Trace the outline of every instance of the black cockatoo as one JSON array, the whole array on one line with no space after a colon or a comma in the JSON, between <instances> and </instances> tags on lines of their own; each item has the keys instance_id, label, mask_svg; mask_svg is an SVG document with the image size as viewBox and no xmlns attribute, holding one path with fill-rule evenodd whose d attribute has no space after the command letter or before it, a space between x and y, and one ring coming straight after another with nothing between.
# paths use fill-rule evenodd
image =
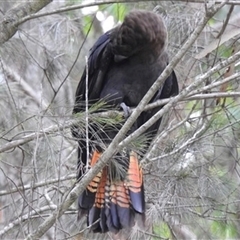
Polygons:
<instances>
[{"instance_id":1,"label":"black cockatoo","mask_svg":"<svg viewBox=\"0 0 240 240\"><path fill-rule=\"evenodd\" d=\"M104 99L108 105L115 109L121 106L136 107L149 89L168 64L168 57L166 52L167 36L167 31L162 19L158 14L147 11L132 11L125 18L122 24L104 34L99 38L91 49L88 60L88 74L84 71L76 91L75 105L73 110L73 114L85 111L86 83L86 74L88 77L88 95L89 107L98 101ZM123 152L119 152L111 161L92 181L85 190L79 197L78 203L80 212L87 211L87 223L94 232L105 232L110 231L115 233L123 228L133 226L135 213L144 215L145 207L142 171L139 161L140 155L132 149L128 149ZM111 141L120 129L120 126L109 126L100 130L93 126L89 132L88 138L90 142L88 152L86 141L80 132L77 125L72 126L72 134L78 141L78 181L86 170L87 161L92 167L100 157L103 151L103 142L106 146ZM151 102L161 99L170 97L178 94L178 84L176 76L173 71L152 99ZM143 124L155 114L161 107L143 112L129 131L131 133ZM161 119L147 130L146 130L148 137L153 138L159 127Z\"/></svg>"}]
</instances>

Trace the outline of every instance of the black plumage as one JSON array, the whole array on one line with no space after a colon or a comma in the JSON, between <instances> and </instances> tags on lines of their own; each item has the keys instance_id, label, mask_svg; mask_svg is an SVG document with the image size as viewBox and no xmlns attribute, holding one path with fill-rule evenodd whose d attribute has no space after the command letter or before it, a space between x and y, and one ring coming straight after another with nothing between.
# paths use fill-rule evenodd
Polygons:
<instances>
[{"instance_id":1,"label":"black plumage","mask_svg":"<svg viewBox=\"0 0 240 240\"><path fill-rule=\"evenodd\" d=\"M136 107L146 93L168 64L168 57L166 51L167 33L166 28L160 16L152 12L144 11L133 11L126 16L123 23L119 26L102 35L96 42L90 51L88 62L88 98L90 106L94 103L102 99L115 108L120 106L121 102L130 107ZM135 213L144 214L145 207L143 183L141 166L138 164L139 156L135 151L128 149L127 155L120 153L111 161L118 161L119 165L109 164L94 178L85 191L79 198L79 209L87 210L88 214L88 223L94 232L106 232L108 231L117 232L122 228L132 226L134 222L134 217ZM96 143L97 139L93 132L89 132L89 139L95 143L90 145L89 151L92 155L87 157L86 142L80 134L77 126L72 126L72 132L74 137L78 138L78 179L80 179L84 172L84 167L89 160L92 167L100 157L103 150L100 144ZM174 70L166 80L162 88L156 93L151 102L178 94L178 85L176 76ZM75 105L73 110L73 114L85 111L86 77L86 68L82 76L76 91ZM119 130L120 126L109 127L100 131L96 128L96 130L103 143L108 144L114 137ZM131 132L142 125L156 113L160 107L142 113L130 131ZM159 127L161 119L147 130L148 135L153 137L156 133ZM116 166L121 166L123 170L119 174Z\"/></svg>"}]
</instances>

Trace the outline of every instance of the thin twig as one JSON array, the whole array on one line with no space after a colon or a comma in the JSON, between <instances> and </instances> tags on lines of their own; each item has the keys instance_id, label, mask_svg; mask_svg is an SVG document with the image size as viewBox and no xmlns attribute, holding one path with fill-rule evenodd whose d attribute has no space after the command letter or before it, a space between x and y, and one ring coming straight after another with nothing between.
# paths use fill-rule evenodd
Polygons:
<instances>
[{"instance_id":1,"label":"thin twig","mask_svg":"<svg viewBox=\"0 0 240 240\"><path fill-rule=\"evenodd\" d=\"M124 144L119 144L124 138L127 132L144 109L144 108L153 96L157 91L163 82L168 76L172 72L173 68L182 58L195 41L209 20L221 7L225 5L225 1L217 8L206 13L206 15L199 25L195 30L188 40L183 46L153 85L144 97L138 106L133 112L126 122L123 126L121 130L112 141L108 148L102 155L99 161L95 165L94 167L90 169L86 175L82 179L80 184L78 183L66 197L65 201L62 202L57 210L53 212L51 216L46 219L34 232L29 234L26 239L34 239L39 238L44 235L47 230L54 224L57 218L61 217L64 213L84 190L87 185L98 172L102 169L112 156L124 146ZM170 107L179 99L185 95L179 95L182 96L178 98L176 97L165 106L165 109Z\"/></svg>"},{"instance_id":2,"label":"thin twig","mask_svg":"<svg viewBox=\"0 0 240 240\"><path fill-rule=\"evenodd\" d=\"M85 123L86 137L86 144L87 158L89 155L89 111L88 106L89 108L88 95L88 78L89 74L88 69L88 58L86 55L85 59L86 67L86 79L85 96L85 102L86 100L85 109L85 113L86 119L85 117L86 125ZM89 161L87 161L86 164L86 169L88 169Z\"/></svg>"},{"instance_id":3,"label":"thin twig","mask_svg":"<svg viewBox=\"0 0 240 240\"><path fill-rule=\"evenodd\" d=\"M234 9L234 5L231 5L226 17L226 18L221 29L219 33L216 37L217 39L221 37L221 36L225 30L229 22L231 16Z\"/></svg>"},{"instance_id":4,"label":"thin twig","mask_svg":"<svg viewBox=\"0 0 240 240\"><path fill-rule=\"evenodd\" d=\"M19 217L13 221L11 222L0 231L0 236L2 236L12 229L20 224L26 220L28 220L32 218L38 217L38 218L40 217L40 213L51 210L55 210L56 209L56 205L48 205L38 209L35 209L26 214Z\"/></svg>"},{"instance_id":5,"label":"thin twig","mask_svg":"<svg viewBox=\"0 0 240 240\"><path fill-rule=\"evenodd\" d=\"M17 31L18 27L20 23L19 20L30 15L40 10L51 2L53 1L51 0L42 0L40 1L31 1L23 2L15 6L8 11L6 13L2 19L0 21L0 45L9 40Z\"/></svg>"},{"instance_id":6,"label":"thin twig","mask_svg":"<svg viewBox=\"0 0 240 240\"><path fill-rule=\"evenodd\" d=\"M240 58L240 51L233 56L214 67L204 74L200 76L197 77L195 82L190 85L185 89L177 96L174 98L170 99L169 103L167 104L152 117L139 128L120 143L118 144L122 147L126 146L128 144L134 139L142 134L151 126L161 117L162 117L164 113L168 112L172 106L176 104L179 101L184 99L188 94L199 86L203 81L205 79L221 69L229 65L233 62L234 62Z\"/></svg>"},{"instance_id":7,"label":"thin twig","mask_svg":"<svg viewBox=\"0 0 240 240\"><path fill-rule=\"evenodd\" d=\"M39 132L35 132L24 136L17 140L13 140L9 142L4 145L0 146L0 153L5 152L12 149L13 148L20 146L29 142L37 138L39 138L43 137L47 135L53 135L71 127L74 124L79 124L77 123L81 120L78 119L74 119L76 120L69 120L62 124L53 125L47 128L42 129L44 130L39 130ZM206 99L223 97L227 98L228 97L240 97L240 92L214 92L216 93L201 94L197 94L190 97L183 98L178 100L178 102L185 101L201 100ZM106 112L94 113L89 114L89 119L96 119L96 117L109 118L114 117L119 115L124 117L124 113L121 111L114 110L110 110ZM145 106L143 111L146 111L166 104L170 102L174 98L169 98L167 99L159 100L153 103L152 103ZM207 85L206 87L201 89L201 91L205 91L205 89L209 89ZM211 87L211 88L215 87L217 84L217 82L215 86L214 83ZM194 91L199 93L199 90ZM136 108L132 109L130 109L134 111Z\"/></svg>"},{"instance_id":8,"label":"thin twig","mask_svg":"<svg viewBox=\"0 0 240 240\"><path fill-rule=\"evenodd\" d=\"M2 66L4 70L7 74L10 80L14 82L17 82L22 89L25 94L28 95L35 101L38 106L43 108L47 107L48 104L46 103L44 99L41 98L40 94L37 93L24 79L20 76L19 75L16 71L12 69L2 61Z\"/></svg>"},{"instance_id":9,"label":"thin twig","mask_svg":"<svg viewBox=\"0 0 240 240\"><path fill-rule=\"evenodd\" d=\"M32 14L25 17L24 17L18 21L18 25L19 25L29 20L37 18L51 15L74 10L80 9L88 7L105 5L110 4L123 3L146 2L151 1L152 3L152 0L109 0L99 1L99 0L94 2L85 4L78 4L71 6L64 7L54 10L41 13ZM179 2L196 3L200 3L204 4L205 2L205 0L178 0ZM240 2L237 0L230 0L226 2L226 4L233 5L240 5ZM220 0L215 0L214 3L217 4L221 4L224 2ZM170 1L172 0L168 0L166 1Z\"/></svg>"},{"instance_id":10,"label":"thin twig","mask_svg":"<svg viewBox=\"0 0 240 240\"><path fill-rule=\"evenodd\" d=\"M72 174L65 177L60 178L52 179L48 181L45 180L34 184L27 184L23 186L18 186L20 187L10 189L8 190L4 190L0 191L0 196L2 196L14 193L19 191L23 191L31 189L35 189L40 187L44 187L54 183L61 182L69 180L74 180L76 179L76 175L74 174Z\"/></svg>"}]
</instances>

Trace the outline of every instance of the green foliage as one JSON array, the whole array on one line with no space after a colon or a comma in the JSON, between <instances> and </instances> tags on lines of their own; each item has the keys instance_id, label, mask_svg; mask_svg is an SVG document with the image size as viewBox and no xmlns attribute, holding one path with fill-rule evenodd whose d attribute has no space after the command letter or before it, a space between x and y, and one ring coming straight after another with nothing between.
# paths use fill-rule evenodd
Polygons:
<instances>
[{"instance_id":1,"label":"green foliage","mask_svg":"<svg viewBox=\"0 0 240 240\"><path fill-rule=\"evenodd\" d=\"M212 18L210 19L209 19L208 23L210 26L214 24L215 22L216 21Z\"/></svg>"},{"instance_id":2,"label":"green foliage","mask_svg":"<svg viewBox=\"0 0 240 240\"><path fill-rule=\"evenodd\" d=\"M225 45L223 44L217 48L217 52L221 57L225 58L229 58L232 54L233 48Z\"/></svg>"},{"instance_id":3,"label":"green foliage","mask_svg":"<svg viewBox=\"0 0 240 240\"><path fill-rule=\"evenodd\" d=\"M125 16L129 11L130 10L128 5L127 5L123 3L116 3L111 5L105 10L107 10L109 14L113 15L114 18L117 23L119 21L122 22ZM98 9L103 10L103 6L102 6Z\"/></svg>"},{"instance_id":4,"label":"green foliage","mask_svg":"<svg viewBox=\"0 0 240 240\"><path fill-rule=\"evenodd\" d=\"M96 126L100 129L107 125L108 126L119 126L119 124L122 124L124 120L123 115L116 110L117 111L112 111L111 107L107 105L106 101L101 100L97 102L91 105L92 106L88 109L89 113L88 111L89 124L92 124ZM79 128L85 130L86 119L86 115L85 111L83 112L79 112L74 115L74 118L78 120L77 124ZM109 110L111 110L111 111L107 112ZM103 114L101 113L104 112Z\"/></svg>"},{"instance_id":5,"label":"green foliage","mask_svg":"<svg viewBox=\"0 0 240 240\"><path fill-rule=\"evenodd\" d=\"M103 126L103 125L114 126L122 123L123 121L122 115L114 112L114 113L109 114L106 116L102 116L92 117L91 120L95 123L97 123Z\"/></svg>"},{"instance_id":6,"label":"green foliage","mask_svg":"<svg viewBox=\"0 0 240 240\"><path fill-rule=\"evenodd\" d=\"M79 4L79 3L83 3L83 1L81 0L68 0L68 5Z\"/></svg>"},{"instance_id":7,"label":"green foliage","mask_svg":"<svg viewBox=\"0 0 240 240\"><path fill-rule=\"evenodd\" d=\"M240 113L239 104L235 102L232 98L226 98L225 103L225 105L223 110L221 104L215 108L216 112L215 112L212 117L213 121L212 127L216 130L230 124L234 126L235 128L239 128Z\"/></svg>"},{"instance_id":8,"label":"green foliage","mask_svg":"<svg viewBox=\"0 0 240 240\"><path fill-rule=\"evenodd\" d=\"M196 100L192 101L188 101L185 106L185 111L186 109L187 113L194 111L193 110L197 111L201 109L202 109L201 102L202 101Z\"/></svg>"},{"instance_id":9,"label":"green foliage","mask_svg":"<svg viewBox=\"0 0 240 240\"><path fill-rule=\"evenodd\" d=\"M98 7L98 11L101 11L106 16L112 15L113 16L116 23L120 21L121 22L122 22L125 16L129 11L130 10L128 6L126 4L122 3L115 3L117 4L105 5L99 5ZM82 19L82 23L83 25L82 30L85 35L86 35L89 33L91 34L94 29L92 29L92 23L95 17L94 15L90 14L88 15L84 15Z\"/></svg>"},{"instance_id":10,"label":"green foliage","mask_svg":"<svg viewBox=\"0 0 240 240\"><path fill-rule=\"evenodd\" d=\"M83 23L82 30L84 34L84 35L88 35L87 34L92 32L92 26L93 20L94 20L92 15L84 15L82 19L82 25Z\"/></svg>"},{"instance_id":11,"label":"green foliage","mask_svg":"<svg viewBox=\"0 0 240 240\"><path fill-rule=\"evenodd\" d=\"M122 114L117 112L118 109L117 108L115 112L112 111L103 116L100 115L95 117L93 116L92 115L91 119L93 122L95 121L100 124L105 125L105 124L110 125L114 125L119 124L123 122L123 116ZM112 107L113 106L108 106L106 102L103 100L101 100L94 104L93 104L89 110L91 113L100 111L104 111L113 110Z\"/></svg>"},{"instance_id":12,"label":"green foliage","mask_svg":"<svg viewBox=\"0 0 240 240\"><path fill-rule=\"evenodd\" d=\"M158 236L161 238L160 239L172 239L171 238L171 232L168 226L165 222L161 222L161 224L160 222L158 226L157 224L153 226L153 233ZM158 237L154 237L151 239L155 240L159 239L159 238Z\"/></svg>"},{"instance_id":13,"label":"green foliage","mask_svg":"<svg viewBox=\"0 0 240 240\"><path fill-rule=\"evenodd\" d=\"M91 107L89 109L90 113L91 112L101 111L99 110L103 111L105 109L107 110L108 108L107 103L103 100L99 100L99 101L91 105Z\"/></svg>"},{"instance_id":14,"label":"green foliage","mask_svg":"<svg viewBox=\"0 0 240 240\"><path fill-rule=\"evenodd\" d=\"M151 140L147 134L142 134L131 142L131 148L135 150L137 152L143 153L146 149L148 145L148 144L152 139Z\"/></svg>"},{"instance_id":15,"label":"green foliage","mask_svg":"<svg viewBox=\"0 0 240 240\"><path fill-rule=\"evenodd\" d=\"M220 239L236 239L237 235L237 230L235 226L233 224L224 222L216 221L212 221L210 229L212 234L213 238Z\"/></svg>"}]
</instances>

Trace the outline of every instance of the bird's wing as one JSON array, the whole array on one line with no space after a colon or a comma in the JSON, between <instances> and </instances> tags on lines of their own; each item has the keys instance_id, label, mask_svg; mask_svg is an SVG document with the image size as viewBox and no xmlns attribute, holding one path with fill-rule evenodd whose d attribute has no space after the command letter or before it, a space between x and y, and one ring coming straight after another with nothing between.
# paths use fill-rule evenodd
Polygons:
<instances>
[{"instance_id":1,"label":"bird's wing","mask_svg":"<svg viewBox=\"0 0 240 240\"><path fill-rule=\"evenodd\" d=\"M89 99L88 105L90 106L93 101L99 99L99 95L101 91L103 84L105 78L104 77L113 57L110 48L109 44L110 40L110 35L113 30L107 32L99 37L99 38L90 50L88 60L88 65L86 69L86 66L82 75L76 91L75 98L75 104L73 110L73 114L80 112L84 112L86 103L86 81L88 86L88 101ZM78 139L78 171L77 180L83 175L87 159L88 159L86 141L82 139L82 134L81 130L77 124L73 124L71 128L72 134L74 137ZM88 150L91 152L91 145ZM89 138L91 138L91 134L89 132Z\"/></svg>"},{"instance_id":2,"label":"bird's wing","mask_svg":"<svg viewBox=\"0 0 240 240\"><path fill-rule=\"evenodd\" d=\"M179 92L179 88L177 79L176 75L174 71L172 71L172 72L165 81L163 86L162 86L151 100L150 103L152 103L158 100L173 97L171 96L176 96ZM149 110L142 112L137 121L137 127L141 126L142 125L146 122L160 110L163 106L159 106ZM150 133L154 136L157 132L161 123L162 118L161 118L146 131Z\"/></svg>"},{"instance_id":3,"label":"bird's wing","mask_svg":"<svg viewBox=\"0 0 240 240\"><path fill-rule=\"evenodd\" d=\"M113 54L112 53L109 45L110 39L110 35L113 30L111 30L100 36L99 38L90 50L88 61L88 75L87 73L86 66L85 68L80 81L77 88L75 96L76 96L74 110L73 108L73 113L81 112L85 110L85 106L86 96L85 97L86 89L86 81L88 85L88 94L89 104L91 104L91 100L95 100L99 98L99 95L101 91L105 75L108 68L113 58Z\"/></svg>"},{"instance_id":4,"label":"bird's wing","mask_svg":"<svg viewBox=\"0 0 240 240\"><path fill-rule=\"evenodd\" d=\"M76 92L75 106L73 112L74 113L85 111L85 103L86 87L88 84L88 97L90 105L96 101L107 96L111 90L118 91L122 98L118 101L122 101L130 106L135 106L146 91L154 82L156 77L164 70L168 63L167 53L164 53L167 32L161 17L153 13L141 11L137 11L132 13L126 17L122 25L101 36L94 45L90 51L87 68L84 72ZM126 150L127 156L122 152L117 156L94 177L85 190L80 196L78 202L80 211L87 211L88 226L95 232L105 232L110 231L116 233L122 228L131 227L134 222L134 217L135 213L139 213L144 218L145 207L142 170L139 164L139 155L135 152ZM89 166L93 167L100 158L103 151L97 143L89 146L89 157L86 151L86 141L83 136L79 136L78 141L79 145L78 152L78 179L80 179L85 169L86 161L89 161ZM161 89L156 93L151 102L153 102L159 99L166 98L178 93L178 87L175 73L173 72L167 79ZM142 113L134 124L133 129L139 127L154 115L161 107ZM100 138L109 140L113 138L117 131L115 127L102 129ZM122 92L122 85L128 80L133 89ZM138 66L143 67L146 72L144 76L138 77L136 70ZM153 134L157 132L161 120L150 128ZM90 140L96 140L96 133L93 131L88 132ZM139 94L134 94L140 90ZM74 136L74 127L72 130ZM110 85L107 84L111 81Z\"/></svg>"},{"instance_id":5,"label":"bird's wing","mask_svg":"<svg viewBox=\"0 0 240 240\"><path fill-rule=\"evenodd\" d=\"M161 94L159 95L159 99L161 99L168 98L172 96L176 96L179 92L179 88L177 79L176 75L174 71L172 71L172 72L168 78L166 80L164 84L162 89L161 90ZM158 100L157 98L156 100Z\"/></svg>"}]
</instances>

